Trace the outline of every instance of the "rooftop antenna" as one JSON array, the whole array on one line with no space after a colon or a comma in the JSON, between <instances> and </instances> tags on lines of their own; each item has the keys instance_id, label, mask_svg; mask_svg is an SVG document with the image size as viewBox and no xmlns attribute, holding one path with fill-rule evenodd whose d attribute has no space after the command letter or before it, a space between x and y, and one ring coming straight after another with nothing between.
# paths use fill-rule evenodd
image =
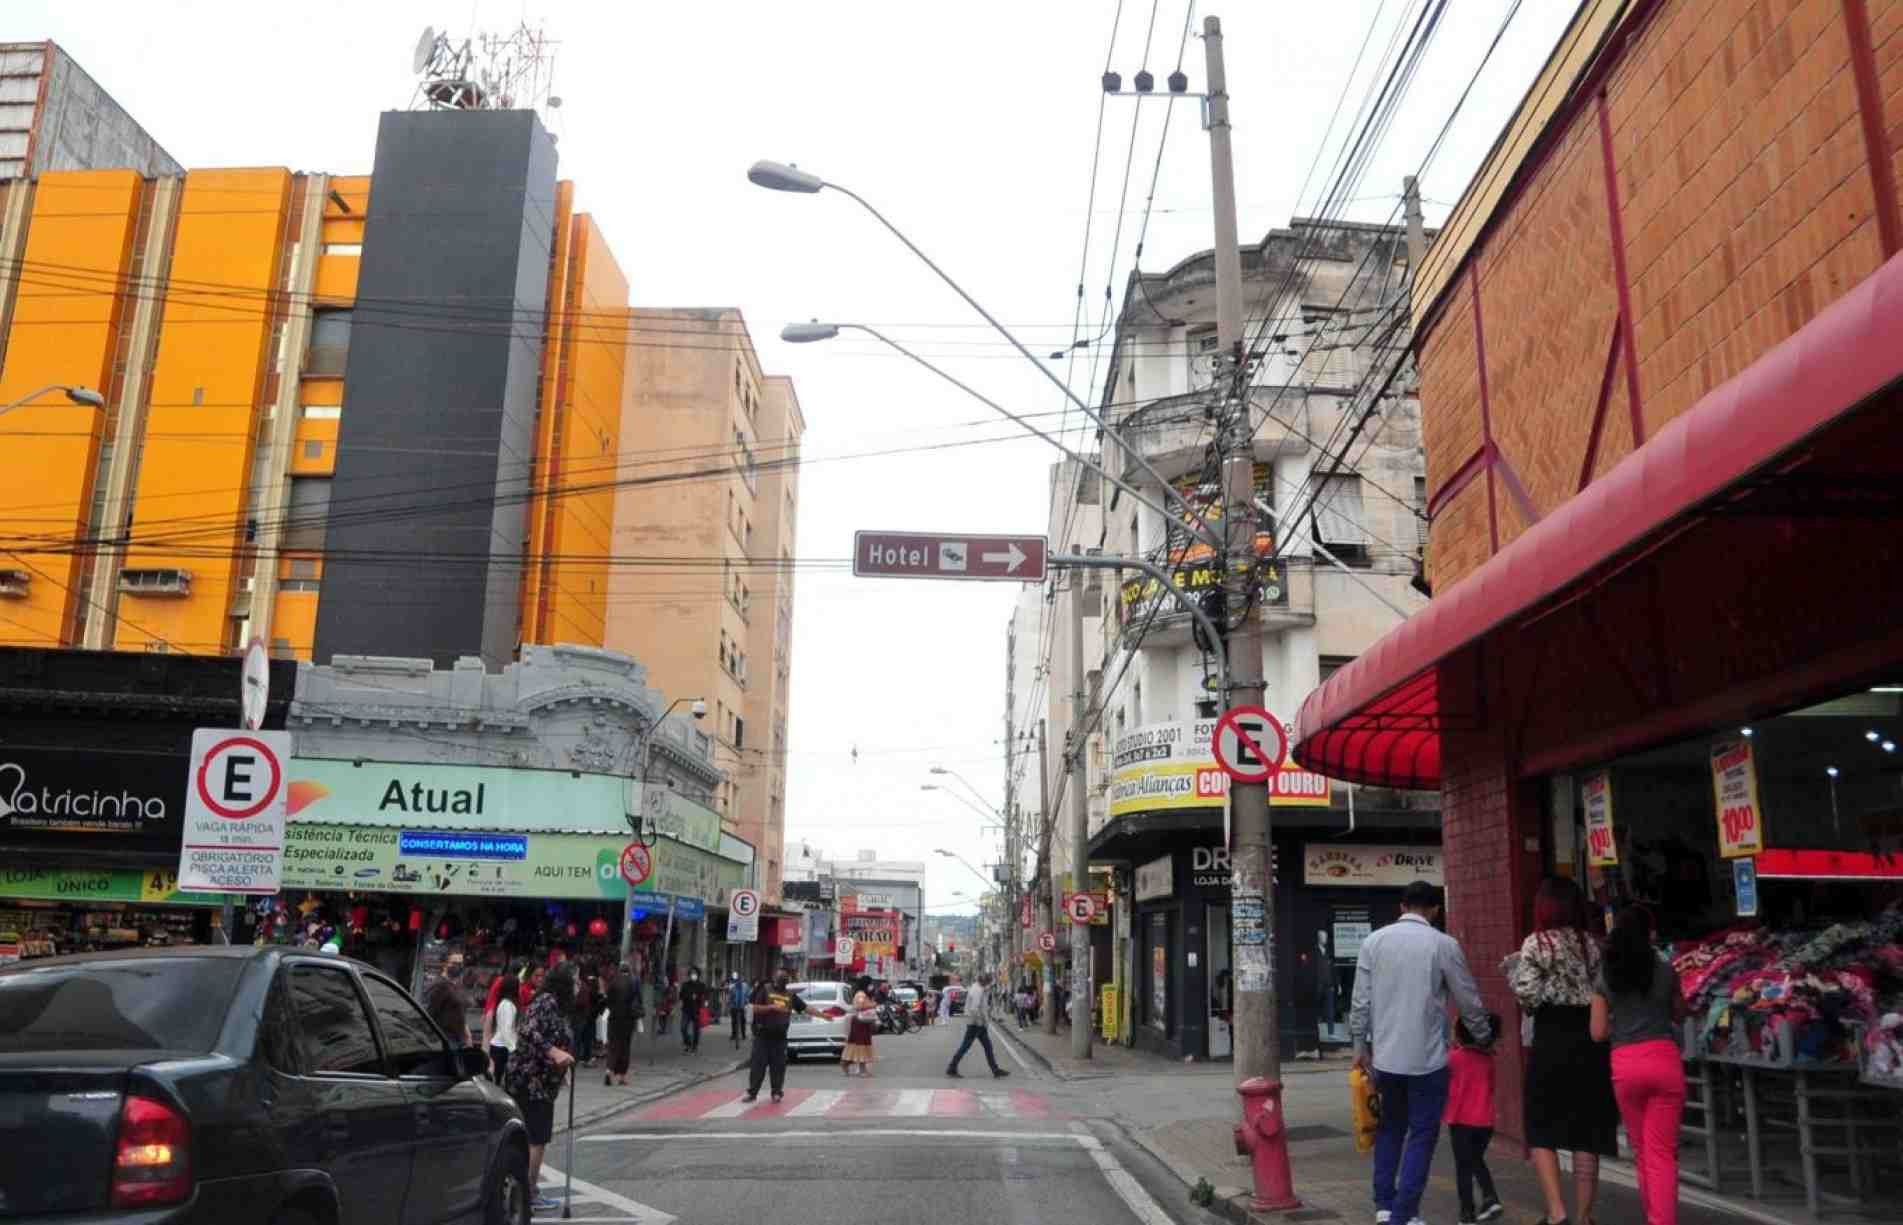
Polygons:
<instances>
[{"instance_id":1,"label":"rooftop antenna","mask_svg":"<svg viewBox=\"0 0 1903 1225\"><path fill-rule=\"evenodd\" d=\"M480 33L459 42L446 33L427 26L419 37L412 56L412 71L421 78L413 108L445 110L512 109L554 110L561 106L561 99L551 94L555 43L539 28L523 23L505 35Z\"/></svg>"}]
</instances>

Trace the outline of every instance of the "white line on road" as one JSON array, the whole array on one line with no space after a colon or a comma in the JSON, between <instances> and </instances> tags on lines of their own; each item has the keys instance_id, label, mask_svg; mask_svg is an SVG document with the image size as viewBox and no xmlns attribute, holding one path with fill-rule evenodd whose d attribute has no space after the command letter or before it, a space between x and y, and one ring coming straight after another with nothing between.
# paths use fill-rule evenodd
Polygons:
<instances>
[{"instance_id":1,"label":"white line on road","mask_svg":"<svg viewBox=\"0 0 1903 1225\"><path fill-rule=\"evenodd\" d=\"M727 1140L831 1139L856 1136L873 1137L979 1139L1023 1141L1035 1140L1076 1142L1080 1138L1069 1132L1027 1132L959 1129L907 1129L881 1128L843 1129L797 1131L762 1130L735 1132L702 1132L698 1131L594 1134L576 1137L581 1144L636 1141Z\"/></svg>"},{"instance_id":2,"label":"white line on road","mask_svg":"<svg viewBox=\"0 0 1903 1225\"><path fill-rule=\"evenodd\" d=\"M785 1117L809 1117L823 1115L841 1100L846 1094L841 1090L819 1090L785 1113Z\"/></svg>"},{"instance_id":3,"label":"white line on road","mask_svg":"<svg viewBox=\"0 0 1903 1225\"><path fill-rule=\"evenodd\" d=\"M721 1119L736 1118L755 1107L758 1103L748 1101L745 1097L737 1095L732 1099L704 1112L700 1117L707 1119Z\"/></svg>"},{"instance_id":4,"label":"white line on road","mask_svg":"<svg viewBox=\"0 0 1903 1225\"><path fill-rule=\"evenodd\" d=\"M1072 1137L1092 1157L1107 1181L1143 1225L1172 1225L1172 1219L1136 1180L1111 1152L1106 1150L1095 1136L1080 1135Z\"/></svg>"},{"instance_id":5,"label":"white line on road","mask_svg":"<svg viewBox=\"0 0 1903 1225\"><path fill-rule=\"evenodd\" d=\"M1012 1100L1007 1093L993 1093L981 1092L976 1095L983 1107L990 1113L1003 1117L1009 1117L1015 1113Z\"/></svg>"},{"instance_id":6,"label":"white line on road","mask_svg":"<svg viewBox=\"0 0 1903 1225\"><path fill-rule=\"evenodd\" d=\"M542 1167L542 1192L559 1199L564 1185L570 1185L592 1203L599 1203L626 1213L628 1217L614 1218L582 1218L593 1221L633 1221L645 1225L671 1225L677 1218L670 1214L578 1178L571 1179L561 1171L545 1163Z\"/></svg>"},{"instance_id":7,"label":"white line on road","mask_svg":"<svg viewBox=\"0 0 1903 1225\"><path fill-rule=\"evenodd\" d=\"M929 1114L933 1099L933 1090L904 1090L899 1093L892 1114L899 1117L917 1117Z\"/></svg>"},{"instance_id":8,"label":"white line on road","mask_svg":"<svg viewBox=\"0 0 1903 1225\"><path fill-rule=\"evenodd\" d=\"M1018 1050L1018 1040L1004 1036L1006 1031L1000 1025L1001 1045L1024 1072L1031 1074L1032 1070L1030 1066Z\"/></svg>"}]
</instances>

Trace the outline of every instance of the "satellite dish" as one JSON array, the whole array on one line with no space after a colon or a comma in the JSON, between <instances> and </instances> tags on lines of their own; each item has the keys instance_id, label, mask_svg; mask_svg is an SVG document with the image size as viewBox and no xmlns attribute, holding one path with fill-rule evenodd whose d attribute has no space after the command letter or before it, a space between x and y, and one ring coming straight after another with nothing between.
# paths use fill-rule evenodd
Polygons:
<instances>
[{"instance_id":1,"label":"satellite dish","mask_svg":"<svg viewBox=\"0 0 1903 1225\"><path fill-rule=\"evenodd\" d=\"M437 37L433 27L426 26L418 40L412 59L412 71L417 74L421 74L428 68L434 57Z\"/></svg>"}]
</instances>

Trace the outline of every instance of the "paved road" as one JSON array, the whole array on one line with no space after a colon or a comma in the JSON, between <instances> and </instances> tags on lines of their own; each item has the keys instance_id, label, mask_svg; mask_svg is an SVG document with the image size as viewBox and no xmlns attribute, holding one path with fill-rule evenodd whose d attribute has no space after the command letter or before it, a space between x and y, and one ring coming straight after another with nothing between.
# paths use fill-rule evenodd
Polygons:
<instances>
[{"instance_id":1,"label":"paved road","mask_svg":"<svg viewBox=\"0 0 1903 1225\"><path fill-rule=\"evenodd\" d=\"M943 1070L964 1029L961 1025L878 1039L874 1076L847 1079L835 1063L797 1063L789 1070L786 1101L745 1103L745 1074L734 1073L578 1133L570 1166L565 1136L550 1147L545 1181L556 1196L571 1173L576 1191L571 1220L582 1222L760 1222L764 1225L833 1225L890 1220L910 1225L1163 1225L1214 1221L1186 1202L1180 1184L1103 1118L1092 1118L1092 1094L1049 1078L1001 1045L998 1053L1011 1077L994 1080L976 1048L961 1067L963 1080L947 1079Z\"/></svg>"}]
</instances>

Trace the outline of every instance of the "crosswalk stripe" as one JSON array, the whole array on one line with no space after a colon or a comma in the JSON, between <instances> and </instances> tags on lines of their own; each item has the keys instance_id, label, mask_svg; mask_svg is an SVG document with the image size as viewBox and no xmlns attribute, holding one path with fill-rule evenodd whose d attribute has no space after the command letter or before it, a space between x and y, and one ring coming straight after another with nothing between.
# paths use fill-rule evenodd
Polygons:
<instances>
[{"instance_id":1,"label":"crosswalk stripe","mask_svg":"<svg viewBox=\"0 0 1903 1225\"><path fill-rule=\"evenodd\" d=\"M977 1096L987 1114L1003 1117L1012 1117L1015 1113L1014 1104L1009 1094L998 1092L979 1092Z\"/></svg>"},{"instance_id":2,"label":"crosswalk stripe","mask_svg":"<svg viewBox=\"0 0 1903 1225\"><path fill-rule=\"evenodd\" d=\"M845 1090L820 1090L813 1093L786 1113L788 1117L809 1117L823 1115L833 1108L845 1095Z\"/></svg>"},{"instance_id":3,"label":"crosswalk stripe","mask_svg":"<svg viewBox=\"0 0 1903 1225\"><path fill-rule=\"evenodd\" d=\"M736 1095L730 1099L705 1111L699 1117L705 1119L717 1119L736 1118L754 1108L759 1103L747 1101L744 1096Z\"/></svg>"},{"instance_id":4,"label":"crosswalk stripe","mask_svg":"<svg viewBox=\"0 0 1903 1225\"><path fill-rule=\"evenodd\" d=\"M980 1105L974 1092L967 1090L934 1090L930 1113L937 1117L971 1117L980 1114Z\"/></svg>"},{"instance_id":5,"label":"crosswalk stripe","mask_svg":"<svg viewBox=\"0 0 1903 1225\"><path fill-rule=\"evenodd\" d=\"M898 1095L892 1114L899 1117L922 1116L928 1113L932 1105L933 1090L902 1090Z\"/></svg>"}]
</instances>

